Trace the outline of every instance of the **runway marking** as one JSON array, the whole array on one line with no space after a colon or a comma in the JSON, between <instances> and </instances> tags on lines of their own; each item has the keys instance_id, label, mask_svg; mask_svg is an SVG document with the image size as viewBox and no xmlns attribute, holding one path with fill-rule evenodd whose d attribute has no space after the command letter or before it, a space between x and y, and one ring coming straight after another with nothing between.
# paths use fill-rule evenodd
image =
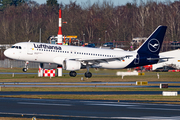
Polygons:
<instances>
[{"instance_id":1,"label":"runway marking","mask_svg":"<svg viewBox=\"0 0 180 120\"><path fill-rule=\"evenodd\" d=\"M93 103L95 104L91 103L93 104L86 104L89 105L95 105L99 106L97 105L101 106L99 105L104 106L120 106L125 107L123 106L127 107L132 106L138 106L136 105L129 105L125 104L127 105L123 104L102 104L98 103L100 104Z\"/></svg>"},{"instance_id":2,"label":"runway marking","mask_svg":"<svg viewBox=\"0 0 180 120\"><path fill-rule=\"evenodd\" d=\"M135 109L144 109L155 110L159 110L170 111L168 110L175 111L180 111L180 109L172 109L160 108L145 108L141 107L143 108L138 107L140 108L136 107L130 107L128 108Z\"/></svg>"},{"instance_id":3,"label":"runway marking","mask_svg":"<svg viewBox=\"0 0 180 120\"><path fill-rule=\"evenodd\" d=\"M110 117L113 119L132 119L135 120L133 119L140 120L175 120L179 119L180 116L164 117L154 116L148 116L144 117Z\"/></svg>"},{"instance_id":4,"label":"runway marking","mask_svg":"<svg viewBox=\"0 0 180 120\"><path fill-rule=\"evenodd\" d=\"M73 105L67 104L58 104L44 103L37 103L23 102L18 102L18 104L23 104L36 105L44 105L57 106L71 106Z\"/></svg>"}]
</instances>

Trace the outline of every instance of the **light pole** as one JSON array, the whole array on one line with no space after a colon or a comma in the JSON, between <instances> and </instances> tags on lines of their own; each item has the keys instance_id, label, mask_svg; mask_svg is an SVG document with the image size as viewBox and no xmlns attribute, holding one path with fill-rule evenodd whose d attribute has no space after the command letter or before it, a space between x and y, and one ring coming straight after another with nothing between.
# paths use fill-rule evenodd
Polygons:
<instances>
[{"instance_id":1,"label":"light pole","mask_svg":"<svg viewBox=\"0 0 180 120\"><path fill-rule=\"evenodd\" d=\"M105 32L105 44L106 42L106 37L107 29Z\"/></svg>"},{"instance_id":2,"label":"light pole","mask_svg":"<svg viewBox=\"0 0 180 120\"><path fill-rule=\"evenodd\" d=\"M101 38L99 38L98 42L99 48L100 46L100 42Z\"/></svg>"},{"instance_id":3,"label":"light pole","mask_svg":"<svg viewBox=\"0 0 180 120\"><path fill-rule=\"evenodd\" d=\"M85 44L85 36L84 38L85 34L84 32L83 35L83 40Z\"/></svg>"}]
</instances>

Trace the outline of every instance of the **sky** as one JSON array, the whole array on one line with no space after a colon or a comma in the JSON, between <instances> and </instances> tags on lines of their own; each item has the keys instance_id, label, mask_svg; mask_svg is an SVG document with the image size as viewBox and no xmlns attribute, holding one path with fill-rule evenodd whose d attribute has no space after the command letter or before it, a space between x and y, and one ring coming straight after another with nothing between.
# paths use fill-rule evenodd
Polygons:
<instances>
[{"instance_id":1,"label":"sky","mask_svg":"<svg viewBox=\"0 0 180 120\"><path fill-rule=\"evenodd\" d=\"M111 1L115 6L118 5L124 5L128 2L130 2L130 3L134 1L135 0L105 0L107 1ZM89 0L61 0L57 0L59 4L60 3L62 2L64 4L69 4L70 2L71 1L73 2L76 1L77 4L84 5L81 3L85 3ZM32 0L35 1L40 4L42 4L46 3L46 0ZM153 0L155 1L159 1L163 2L168 1L174 2L175 1L180 1L178 0ZM90 0L91 2L92 5L94 2L100 1L101 4L104 0ZM141 0L136 0L138 2ZM144 0L142 1L146 1L148 0Z\"/></svg>"}]
</instances>

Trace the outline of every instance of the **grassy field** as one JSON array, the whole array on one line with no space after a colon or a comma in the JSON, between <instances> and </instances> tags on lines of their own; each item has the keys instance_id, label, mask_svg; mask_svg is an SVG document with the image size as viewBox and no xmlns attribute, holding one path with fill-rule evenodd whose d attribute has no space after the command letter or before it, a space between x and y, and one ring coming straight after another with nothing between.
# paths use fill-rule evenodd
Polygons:
<instances>
[{"instance_id":1,"label":"grassy field","mask_svg":"<svg viewBox=\"0 0 180 120\"><path fill-rule=\"evenodd\" d=\"M180 73L176 72L162 72L158 73L160 77L158 80L157 73L158 72L145 72L145 75L141 76L125 76L124 75L123 80L121 76L116 76L116 72L119 71L128 71L126 70L114 70L100 69L96 70L94 69L90 69L93 75L92 78L87 79L86 77L85 79L83 74L87 71L85 70L84 69L76 72L80 73L82 74L79 74L75 77L69 77L69 75L67 74L65 74L61 77L56 77L52 78L46 77L38 77L38 74L29 74L31 75L25 74L15 74L13 78L12 75L13 74L0 74L0 82L115 82L140 81L169 81L167 82L174 81L180 81ZM22 70L18 68L10 69L6 69L2 68L1 67L0 72L6 72L17 73L22 72ZM28 73L37 73L38 69L30 69L29 68ZM70 71L67 71L63 70L63 73L67 73ZM82 81L81 79L83 76L84 80ZM99 75L102 74L102 73L106 75ZM96 75L97 73L98 75Z\"/></svg>"}]
</instances>

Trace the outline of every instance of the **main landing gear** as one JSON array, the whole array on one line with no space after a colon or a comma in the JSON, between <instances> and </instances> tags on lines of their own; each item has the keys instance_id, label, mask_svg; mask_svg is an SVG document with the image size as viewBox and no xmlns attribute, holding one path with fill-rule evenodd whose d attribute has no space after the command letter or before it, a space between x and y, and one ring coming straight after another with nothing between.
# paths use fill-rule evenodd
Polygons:
<instances>
[{"instance_id":1,"label":"main landing gear","mask_svg":"<svg viewBox=\"0 0 180 120\"><path fill-rule=\"evenodd\" d=\"M91 78L92 77L92 73L91 72L87 72L84 74L86 78Z\"/></svg>"},{"instance_id":2,"label":"main landing gear","mask_svg":"<svg viewBox=\"0 0 180 120\"><path fill-rule=\"evenodd\" d=\"M72 77L74 77L78 74L74 71L70 71L69 75Z\"/></svg>"},{"instance_id":3,"label":"main landing gear","mask_svg":"<svg viewBox=\"0 0 180 120\"><path fill-rule=\"evenodd\" d=\"M89 67L90 67L88 63L86 63L86 66L87 72L84 74L86 78L91 78L92 77L92 73L90 72L89 71Z\"/></svg>"},{"instance_id":4,"label":"main landing gear","mask_svg":"<svg viewBox=\"0 0 180 120\"><path fill-rule=\"evenodd\" d=\"M91 78L92 77L92 73L87 71L84 75L86 78ZM69 75L72 77L74 77L78 74L74 71L70 71Z\"/></svg>"},{"instance_id":5,"label":"main landing gear","mask_svg":"<svg viewBox=\"0 0 180 120\"><path fill-rule=\"evenodd\" d=\"M86 65L87 72L83 75L87 78L91 78L92 77L92 73L90 72L89 71L89 65ZM74 77L78 74L74 71L72 71L68 74L72 77Z\"/></svg>"}]
</instances>

